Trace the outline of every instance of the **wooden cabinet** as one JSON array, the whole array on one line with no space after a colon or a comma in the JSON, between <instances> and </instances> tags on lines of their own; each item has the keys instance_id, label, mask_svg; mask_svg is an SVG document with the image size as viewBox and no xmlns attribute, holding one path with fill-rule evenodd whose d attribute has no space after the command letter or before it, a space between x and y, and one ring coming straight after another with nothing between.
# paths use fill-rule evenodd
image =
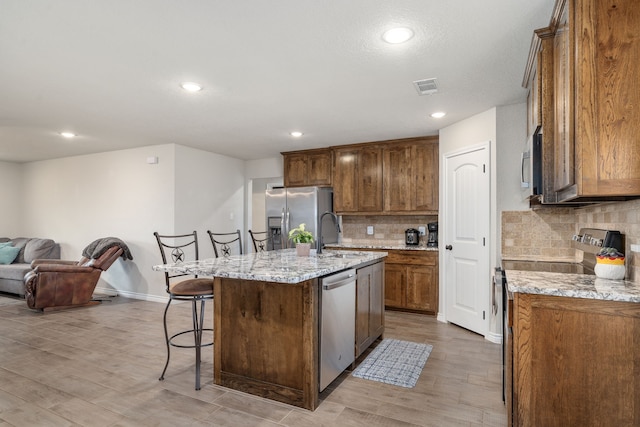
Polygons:
<instances>
[{"instance_id":1,"label":"wooden cabinet","mask_svg":"<svg viewBox=\"0 0 640 427\"><path fill-rule=\"evenodd\" d=\"M379 337L384 333L384 262L376 262L378 263L361 268L357 270L356 295L356 332L355 357L357 358Z\"/></svg>"},{"instance_id":2,"label":"wooden cabinet","mask_svg":"<svg viewBox=\"0 0 640 427\"><path fill-rule=\"evenodd\" d=\"M640 2L633 0L557 0L549 27L535 31L543 40L543 50L547 35L550 42L552 74L549 86L553 86L552 91L543 91L541 98L543 141L543 203L556 203L563 202L578 203L628 199L640 197L640 136L640 91L636 89L637 77L640 73L640 38L636 35L640 24ZM544 117L547 106L551 108L552 118L546 122ZM525 74L532 73L529 64Z\"/></svg>"},{"instance_id":3,"label":"wooden cabinet","mask_svg":"<svg viewBox=\"0 0 640 427\"><path fill-rule=\"evenodd\" d=\"M334 147L334 173L333 178L335 210L339 213L392 214L436 214L438 210L438 137L424 137L338 147Z\"/></svg>"},{"instance_id":4,"label":"wooden cabinet","mask_svg":"<svg viewBox=\"0 0 640 427\"><path fill-rule=\"evenodd\" d=\"M286 187L315 186L331 186L332 182L332 167L333 161L331 149L322 149L318 150L309 150L283 153L284 171L284 183Z\"/></svg>"},{"instance_id":5,"label":"wooden cabinet","mask_svg":"<svg viewBox=\"0 0 640 427\"><path fill-rule=\"evenodd\" d=\"M633 303L514 293L512 327L512 360L507 359L507 377L511 382L512 392L507 394L507 408L514 407L508 425L527 427L532 426L640 426L640 304Z\"/></svg>"},{"instance_id":6,"label":"wooden cabinet","mask_svg":"<svg viewBox=\"0 0 640 427\"><path fill-rule=\"evenodd\" d=\"M640 196L640 107L640 91L637 86L640 73L640 38L637 33L640 26L640 3L636 0L602 0L576 1L569 1L569 26L575 39L575 56L575 76L573 106L575 125L575 178L578 196ZM571 18L575 19L575 27L571 27ZM576 7L572 15L571 6Z\"/></svg>"},{"instance_id":7,"label":"wooden cabinet","mask_svg":"<svg viewBox=\"0 0 640 427\"><path fill-rule=\"evenodd\" d=\"M390 308L436 314L438 309L438 253L434 251L388 250L389 254L385 262L385 307Z\"/></svg>"},{"instance_id":8,"label":"wooden cabinet","mask_svg":"<svg viewBox=\"0 0 640 427\"><path fill-rule=\"evenodd\" d=\"M438 143L432 139L427 138L405 143L394 143L386 145L383 151L384 201L384 212L389 213L401 213L423 211L437 211L438 207Z\"/></svg>"},{"instance_id":9,"label":"wooden cabinet","mask_svg":"<svg viewBox=\"0 0 640 427\"><path fill-rule=\"evenodd\" d=\"M411 198L413 202L412 210L423 212L438 212L439 202L439 147L437 138L431 138L426 141L421 143L417 143L414 147L415 154L413 160L415 180Z\"/></svg>"},{"instance_id":10,"label":"wooden cabinet","mask_svg":"<svg viewBox=\"0 0 640 427\"><path fill-rule=\"evenodd\" d=\"M532 66L530 79L526 87L528 87L527 102L527 135L530 136L539 130L542 126L541 119L542 119L541 108L541 96L542 88L540 76L540 51L536 49L533 53L534 55L534 63Z\"/></svg>"},{"instance_id":11,"label":"wooden cabinet","mask_svg":"<svg viewBox=\"0 0 640 427\"><path fill-rule=\"evenodd\" d=\"M411 209L413 202L412 197L415 178L413 160L412 145L408 144L394 144L388 147L385 147L383 160L384 176L384 207L385 211L407 211Z\"/></svg>"},{"instance_id":12,"label":"wooden cabinet","mask_svg":"<svg viewBox=\"0 0 640 427\"><path fill-rule=\"evenodd\" d=\"M350 146L343 148L335 148L334 153L334 208L337 213L371 212L382 212L382 151L379 145L368 145L366 146Z\"/></svg>"},{"instance_id":13,"label":"wooden cabinet","mask_svg":"<svg viewBox=\"0 0 640 427\"><path fill-rule=\"evenodd\" d=\"M571 102L573 74L573 66L570 47L572 38L569 29L568 12L569 8L565 7L561 13L559 22L554 36L553 43L554 58L555 124L553 131L554 145L554 190L559 191L575 184L574 146L572 108Z\"/></svg>"},{"instance_id":14,"label":"wooden cabinet","mask_svg":"<svg viewBox=\"0 0 640 427\"><path fill-rule=\"evenodd\" d=\"M529 167L525 164L521 165L523 173L528 168L531 172L531 177L523 176L522 180L527 181L531 178L530 201L532 205L555 200L556 196L553 188L554 160L554 147L553 143L554 119L554 33L549 27L536 30L532 40L528 61L522 86L528 89L527 104L527 144ZM522 161L526 163L527 157L523 156Z\"/></svg>"}]
</instances>

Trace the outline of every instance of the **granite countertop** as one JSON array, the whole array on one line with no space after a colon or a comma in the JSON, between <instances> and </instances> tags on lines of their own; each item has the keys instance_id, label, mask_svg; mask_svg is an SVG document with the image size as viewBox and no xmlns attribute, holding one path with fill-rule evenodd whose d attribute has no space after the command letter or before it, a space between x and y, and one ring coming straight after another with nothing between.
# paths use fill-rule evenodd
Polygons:
<instances>
[{"instance_id":1,"label":"granite countertop","mask_svg":"<svg viewBox=\"0 0 640 427\"><path fill-rule=\"evenodd\" d=\"M294 284L365 264L380 260L387 256L387 252L357 251L331 251L325 250L319 256L314 249L309 257L297 257L294 248L281 250L209 259L197 261L153 266L154 271L170 271L174 273L196 274L202 276L207 276Z\"/></svg>"},{"instance_id":2,"label":"granite countertop","mask_svg":"<svg viewBox=\"0 0 640 427\"><path fill-rule=\"evenodd\" d=\"M640 283L622 280L611 280L598 278L594 275L523 271L519 270L506 270L507 284L509 292L581 298L640 303Z\"/></svg>"},{"instance_id":3,"label":"granite countertop","mask_svg":"<svg viewBox=\"0 0 640 427\"><path fill-rule=\"evenodd\" d=\"M438 251L438 247L428 247L425 245L407 245L403 243L391 242L382 242L378 243L339 243L325 244L325 248L348 249L367 249L390 250L406 250L429 251Z\"/></svg>"}]
</instances>

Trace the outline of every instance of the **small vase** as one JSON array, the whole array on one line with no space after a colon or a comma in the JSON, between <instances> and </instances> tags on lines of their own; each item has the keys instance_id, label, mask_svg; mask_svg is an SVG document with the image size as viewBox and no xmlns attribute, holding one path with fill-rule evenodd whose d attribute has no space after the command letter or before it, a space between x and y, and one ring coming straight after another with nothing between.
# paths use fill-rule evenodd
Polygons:
<instances>
[{"instance_id":1,"label":"small vase","mask_svg":"<svg viewBox=\"0 0 640 427\"><path fill-rule=\"evenodd\" d=\"M616 280L620 280L624 279L626 271L624 263L624 258L613 261L611 260L607 260L603 262L599 260L598 261L594 268L595 275L600 278L607 279Z\"/></svg>"},{"instance_id":2,"label":"small vase","mask_svg":"<svg viewBox=\"0 0 640 427\"><path fill-rule=\"evenodd\" d=\"M296 252L297 256L309 256L310 254L310 250L311 244L309 243L296 243Z\"/></svg>"}]
</instances>

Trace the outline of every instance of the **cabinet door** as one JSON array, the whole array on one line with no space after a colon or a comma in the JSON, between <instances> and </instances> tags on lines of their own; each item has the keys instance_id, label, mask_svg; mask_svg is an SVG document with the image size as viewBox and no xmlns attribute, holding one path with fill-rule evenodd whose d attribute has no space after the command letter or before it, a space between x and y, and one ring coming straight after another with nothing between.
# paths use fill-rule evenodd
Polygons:
<instances>
[{"instance_id":1,"label":"cabinet door","mask_svg":"<svg viewBox=\"0 0 640 427\"><path fill-rule=\"evenodd\" d=\"M529 91L527 95L527 136L532 136L542 126L541 119L541 83L540 74L541 64L540 51L535 56L535 63L532 67L531 76L531 80L528 87Z\"/></svg>"},{"instance_id":2,"label":"cabinet door","mask_svg":"<svg viewBox=\"0 0 640 427\"><path fill-rule=\"evenodd\" d=\"M324 186L331 185L332 159L332 153L329 149L325 151L309 154L306 159L307 171L307 184L311 186Z\"/></svg>"},{"instance_id":3,"label":"cabinet door","mask_svg":"<svg viewBox=\"0 0 640 427\"><path fill-rule=\"evenodd\" d=\"M349 148L345 149L336 149L334 153L334 169L333 173L334 193L334 207L337 212L354 212L358 211L358 196L357 192L358 186L358 156L359 150L354 148Z\"/></svg>"},{"instance_id":4,"label":"cabinet door","mask_svg":"<svg viewBox=\"0 0 640 427\"><path fill-rule=\"evenodd\" d=\"M405 303L406 281L406 267L403 265L386 263L384 276L385 284L384 295L385 293L385 306L399 308L403 308Z\"/></svg>"},{"instance_id":5,"label":"cabinet door","mask_svg":"<svg viewBox=\"0 0 640 427\"><path fill-rule=\"evenodd\" d=\"M383 153L384 183L384 207L385 211L407 211L412 210L415 196L412 163L412 145L406 144L401 144L385 148Z\"/></svg>"},{"instance_id":6,"label":"cabinet door","mask_svg":"<svg viewBox=\"0 0 640 427\"><path fill-rule=\"evenodd\" d=\"M407 266L406 308L410 309L426 311L435 314L437 307L437 268L433 266Z\"/></svg>"},{"instance_id":7,"label":"cabinet door","mask_svg":"<svg viewBox=\"0 0 640 427\"><path fill-rule=\"evenodd\" d=\"M384 312L385 302L384 293L385 285L384 278L385 262L380 262L371 266L370 291L369 299L370 303L369 324L369 333L372 339L372 341L378 338L384 331Z\"/></svg>"},{"instance_id":8,"label":"cabinet door","mask_svg":"<svg viewBox=\"0 0 640 427\"><path fill-rule=\"evenodd\" d=\"M306 155L301 153L297 153L295 154L285 154L283 159L284 165L284 183L286 187L301 186L306 186Z\"/></svg>"},{"instance_id":9,"label":"cabinet door","mask_svg":"<svg viewBox=\"0 0 640 427\"><path fill-rule=\"evenodd\" d=\"M438 193L439 172L438 143L422 143L415 146L415 153L413 159L416 183L415 181L415 193L414 198L415 202L413 209L417 211L437 211L439 206Z\"/></svg>"},{"instance_id":10,"label":"cabinet door","mask_svg":"<svg viewBox=\"0 0 640 427\"><path fill-rule=\"evenodd\" d=\"M383 174L382 151L380 147L372 147L362 148L359 152L357 164L357 172L359 177L357 195L358 193L358 210L364 212L381 212L383 208Z\"/></svg>"},{"instance_id":11,"label":"cabinet door","mask_svg":"<svg viewBox=\"0 0 640 427\"><path fill-rule=\"evenodd\" d=\"M575 126L576 182L580 196L640 196L640 115L640 90L637 85L640 74L640 39L637 32L640 27L640 2L636 0L589 0L591 1L569 2L569 7L575 5L575 13L568 18L574 18L576 39L575 100Z\"/></svg>"},{"instance_id":12,"label":"cabinet door","mask_svg":"<svg viewBox=\"0 0 640 427\"><path fill-rule=\"evenodd\" d=\"M370 320L371 290L372 266L357 269L356 296L356 330L355 355L356 359L370 344Z\"/></svg>"},{"instance_id":13,"label":"cabinet door","mask_svg":"<svg viewBox=\"0 0 640 427\"><path fill-rule=\"evenodd\" d=\"M555 120L554 139L555 143L554 158L554 190L558 191L575 184L573 122L573 108L572 97L573 67L571 51L571 43L572 39L569 24L569 7L565 6L554 40L554 84L555 106Z\"/></svg>"}]
</instances>

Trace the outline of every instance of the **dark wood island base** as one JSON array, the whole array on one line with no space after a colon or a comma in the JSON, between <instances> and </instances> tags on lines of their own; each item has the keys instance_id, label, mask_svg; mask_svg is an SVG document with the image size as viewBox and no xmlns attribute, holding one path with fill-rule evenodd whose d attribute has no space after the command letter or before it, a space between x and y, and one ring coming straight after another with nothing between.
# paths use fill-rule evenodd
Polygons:
<instances>
[{"instance_id":1,"label":"dark wood island base","mask_svg":"<svg viewBox=\"0 0 640 427\"><path fill-rule=\"evenodd\" d=\"M320 296L319 279L313 279L294 284L215 277L214 285L214 383L222 386L311 410L316 410L319 395L318 376L319 368L318 327Z\"/></svg>"}]
</instances>

